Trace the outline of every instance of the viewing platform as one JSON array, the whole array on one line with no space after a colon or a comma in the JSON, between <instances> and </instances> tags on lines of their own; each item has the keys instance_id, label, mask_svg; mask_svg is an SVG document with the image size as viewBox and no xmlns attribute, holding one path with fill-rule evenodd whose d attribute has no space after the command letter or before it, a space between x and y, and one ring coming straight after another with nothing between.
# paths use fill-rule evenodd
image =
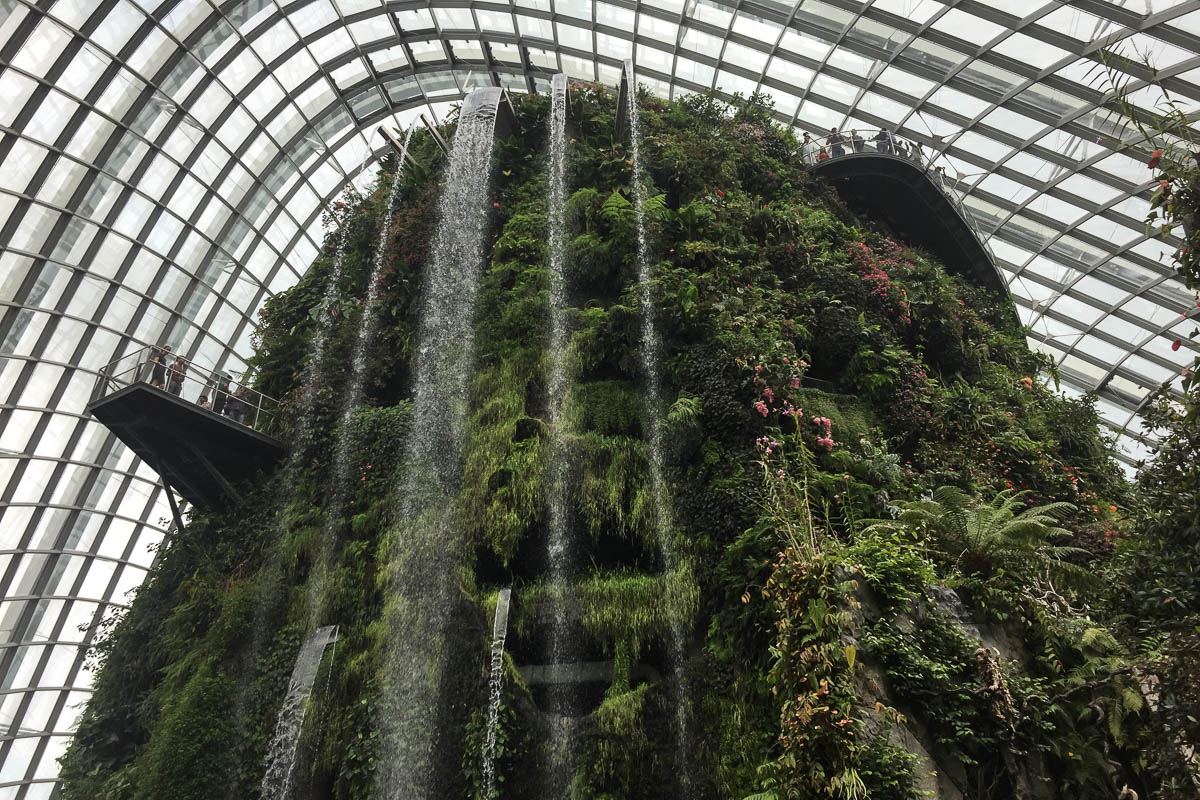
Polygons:
<instances>
[{"instance_id":1,"label":"viewing platform","mask_svg":"<svg viewBox=\"0 0 1200 800\"><path fill-rule=\"evenodd\" d=\"M812 173L829 181L852 208L886 224L909 244L928 248L949 268L992 290L1007 294L1007 288L990 251L982 240L952 185L959 178L947 176L945 161L934 153L932 162L913 145L885 131L865 130L859 132L857 141L852 141L848 132L842 132L841 155L832 146L815 143L806 147L802 155Z\"/></svg>"},{"instance_id":2,"label":"viewing platform","mask_svg":"<svg viewBox=\"0 0 1200 800\"><path fill-rule=\"evenodd\" d=\"M236 486L262 471L272 470L287 452L283 444L264 431L273 429L277 402L250 387L232 382L229 376L188 365L183 373L172 369L174 354L160 370L153 359L161 349L148 347L120 358L101 369L86 409L161 476L179 524L178 513L169 489L174 489L191 504L206 509L241 500Z\"/></svg>"}]
</instances>

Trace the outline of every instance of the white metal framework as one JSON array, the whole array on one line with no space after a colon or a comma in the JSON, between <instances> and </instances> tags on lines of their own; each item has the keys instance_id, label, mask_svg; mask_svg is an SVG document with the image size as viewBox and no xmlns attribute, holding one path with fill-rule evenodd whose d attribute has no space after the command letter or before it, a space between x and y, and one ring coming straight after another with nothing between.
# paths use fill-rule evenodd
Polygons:
<instances>
[{"instance_id":1,"label":"white metal framework","mask_svg":"<svg viewBox=\"0 0 1200 800\"><path fill-rule=\"evenodd\" d=\"M422 110L439 118L472 87L498 84L516 91L539 91L555 72L616 85L623 59L634 58L640 81L663 96L714 89L725 95L768 92L781 120L817 135L834 127L889 128L949 160L966 207L1001 264L1033 345L1055 356L1069 392L1099 391L1099 408L1130 464L1145 454L1137 413L1149 390L1176 377L1196 353L1187 337L1196 300L1173 278L1168 262L1175 243L1148 238L1143 229L1151 171L1107 113L1093 69L1101 57L1131 74L1137 88L1150 77L1136 59L1148 54L1171 93L1200 105L1200 3L1165 0L798 0L226 0L0 0L0 797L52 797L57 765L91 683L82 658L98 622L145 576L168 513L154 474L82 411L98 368L142 346L167 343L199 365L236 372L243 367L257 310L269 295L293 284L319 250L321 210L351 181L363 182L384 144L371 133L379 124L406 125ZM1160 90L1148 86L1133 97L1152 111Z\"/></svg>"}]
</instances>

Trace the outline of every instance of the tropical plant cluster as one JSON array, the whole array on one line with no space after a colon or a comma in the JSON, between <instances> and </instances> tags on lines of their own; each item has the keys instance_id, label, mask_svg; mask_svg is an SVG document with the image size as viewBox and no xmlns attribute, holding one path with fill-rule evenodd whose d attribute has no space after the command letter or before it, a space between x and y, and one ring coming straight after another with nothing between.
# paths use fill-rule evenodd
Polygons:
<instances>
[{"instance_id":1,"label":"tropical plant cluster","mask_svg":"<svg viewBox=\"0 0 1200 800\"><path fill-rule=\"evenodd\" d=\"M797 157L798 144L757 97L728 106L704 95L665 101L639 94L655 318L663 343L664 408L649 414L642 364L632 158L612 89L582 82L570 88L567 257L569 386L556 424L548 414L550 287L547 246L546 96L515 97L518 134L497 143L465 460L454 512L471 545L457 571L461 602L438 750L447 797L480 797L491 621L500 587L514 589L496 752L497 797L546 797L538 765L550 736L538 711L539 691L518 667L539 663L538 644L563 589L545 579L546 498L556 437L568 454L570 528L587 560L569 591L589 661L611 665L604 683L585 694L569 796L610 800L680 796L699 798L1021 798L1194 797L1200 586L1196 512L1200 481L1195 409L1163 408L1177 432L1136 487L1125 482L1089 397L1071 400L1054 391L1051 364L1029 350L1010 301L972 284L922 250L855 216ZM267 302L257 339L257 387L293 410L277 433L305 457L244 487L244 503L191 513L189 525L166 538L152 575L94 652L96 688L63 765L64 799L258 797L265 753L317 592L339 633L308 706L295 779L307 798L372 798L386 649L386 548L402 547L394 492L403 475L422 284L445 159L430 136L414 134L414 166L388 159L376 190L333 209L325 250L298 285ZM375 256L383 258L379 336L368 352L366 401L342 423L344 393ZM648 485L649 419L661 420L675 561L663 561ZM349 436L350 475L333 476L335 437ZM346 246L336 303L325 302L339 238ZM310 364L315 329L332 326L325 364ZM322 530L336 532L330 565L320 569ZM383 218L393 180L403 181L395 215ZM668 641L680 629L686 641L680 664ZM312 414L299 422L310 377Z\"/></svg>"}]
</instances>

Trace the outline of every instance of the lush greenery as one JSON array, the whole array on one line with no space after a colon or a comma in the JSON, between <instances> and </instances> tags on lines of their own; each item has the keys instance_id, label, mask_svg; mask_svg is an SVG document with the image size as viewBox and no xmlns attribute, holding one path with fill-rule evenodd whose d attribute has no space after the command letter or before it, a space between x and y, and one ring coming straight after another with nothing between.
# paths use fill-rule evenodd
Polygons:
<instances>
[{"instance_id":1,"label":"lush greenery","mask_svg":"<svg viewBox=\"0 0 1200 800\"><path fill-rule=\"evenodd\" d=\"M617 137L613 91L579 83L570 93L569 387L561 433L570 462L572 526L590 561L570 588L589 659L611 662L611 676L583 721L572 798L658 798L675 795L682 772L694 798L1114 797L1127 785L1141 796L1190 796L1186 743L1196 741L1199 445L1194 407L1161 411L1177 432L1137 488L1129 486L1110 457L1090 398L1067 400L1048 388L1049 364L1029 350L1011 305L856 217L799 163L796 142L755 98L730 108L702 95L668 102L641 96L656 319L665 344L663 427L677 558L668 570L660 555L649 488L629 144ZM280 431L303 456L249 488L241 506L194 513L188 527L167 540L151 578L94 656L103 668L76 741L63 760L66 799L257 797L263 758L316 591L342 633L308 709L298 777L314 797L369 798L377 750L386 586L383 552L396 525L394 489L402 473L420 292L444 158L430 138L418 134L394 219L382 219L394 163L370 197L347 196L331 220L344 227L347 253L337 302L324 301L337 233L302 282L268 302L258 337L259 388L301 409L306 376L314 376L312 424ZM517 101L519 134L497 145L491 238L479 308L469 441L457 510L473 546L460 581L470 634L458 646L443 762L454 765L445 796L479 796L490 619L500 585L515 589L497 758L501 797L540 797L538 761L548 735L537 713L538 692L515 666L538 662L537 643L560 588L545 581L544 548L550 433L546 410L549 325L545 136L549 99L532 95ZM367 402L343 431L340 408L377 237L387 225L380 335L368 358ZM351 480L330 476L337 434L350 436ZM314 329L333 326L326 363L309 364ZM317 582L323 530L335 531L336 554ZM679 629L689 644L677 670L667 640ZM689 701L682 748L675 705L681 694Z\"/></svg>"}]
</instances>

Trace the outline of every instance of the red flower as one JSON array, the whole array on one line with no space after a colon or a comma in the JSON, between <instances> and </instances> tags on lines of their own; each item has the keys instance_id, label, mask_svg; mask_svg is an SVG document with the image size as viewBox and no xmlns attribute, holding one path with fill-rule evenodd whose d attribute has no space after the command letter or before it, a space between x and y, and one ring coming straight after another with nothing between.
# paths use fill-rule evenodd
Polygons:
<instances>
[{"instance_id":1,"label":"red flower","mask_svg":"<svg viewBox=\"0 0 1200 800\"><path fill-rule=\"evenodd\" d=\"M1152 153L1147 165L1151 168L1157 168L1164 153L1163 149L1159 148Z\"/></svg>"},{"instance_id":2,"label":"red flower","mask_svg":"<svg viewBox=\"0 0 1200 800\"><path fill-rule=\"evenodd\" d=\"M720 197L725 197L725 194L723 190L718 189L716 194Z\"/></svg>"},{"instance_id":3,"label":"red flower","mask_svg":"<svg viewBox=\"0 0 1200 800\"><path fill-rule=\"evenodd\" d=\"M494 208L499 208L500 206L499 202L494 202L493 205Z\"/></svg>"}]
</instances>

